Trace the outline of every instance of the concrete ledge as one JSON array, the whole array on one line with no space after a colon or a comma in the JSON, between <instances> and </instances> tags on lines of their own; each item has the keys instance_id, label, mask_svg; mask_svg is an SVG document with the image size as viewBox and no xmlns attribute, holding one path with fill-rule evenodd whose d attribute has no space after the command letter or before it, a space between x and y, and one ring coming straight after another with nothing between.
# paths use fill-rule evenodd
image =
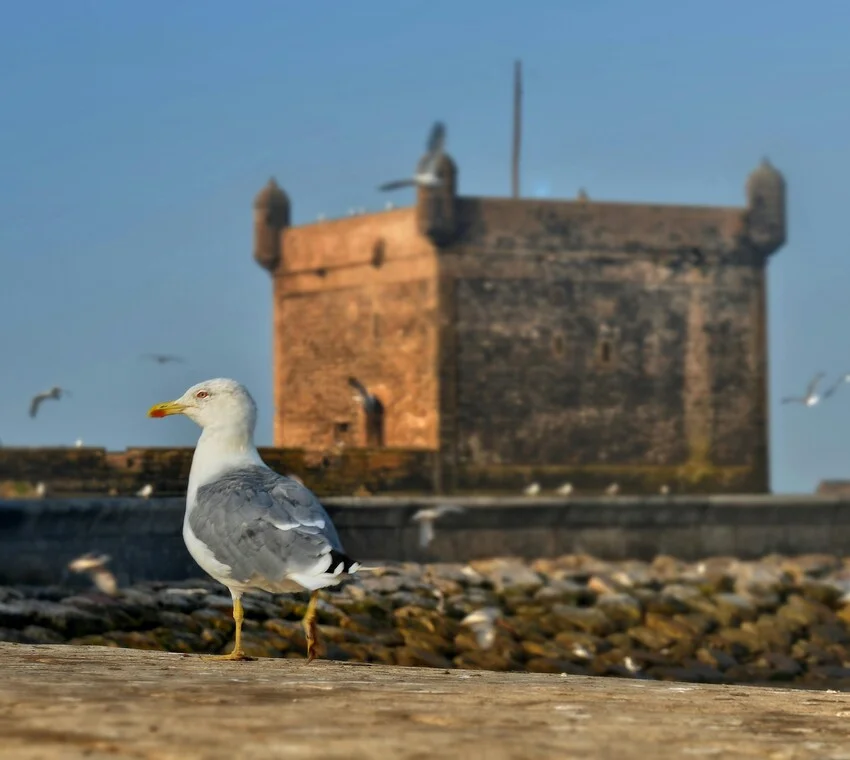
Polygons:
<instances>
[{"instance_id":1,"label":"concrete ledge","mask_svg":"<svg viewBox=\"0 0 850 760\"><path fill-rule=\"evenodd\" d=\"M778 497L774 496L635 497L561 499L542 497L373 497L324 499L348 552L365 561L465 562L476 558L511 555L534 559L584 551L605 560L650 559L661 553L691 561L708 556L731 555L750 560L772 553L795 555L817 552L843 554L850 543L850 500L825 496ZM183 497L142 500L138 498L97 498L0 501L0 584L30 583L47 584L67 579L66 562L87 551L107 552L115 559L112 565L122 585L151 580L182 580L199 574L182 541ZM467 510L440 519L435 540L428 548L419 547L418 528L410 519L418 509L440 503L463 505Z\"/></svg>"},{"instance_id":2,"label":"concrete ledge","mask_svg":"<svg viewBox=\"0 0 850 760\"><path fill-rule=\"evenodd\" d=\"M717 686L566 676L441 670L298 660L264 660L242 663L204 661L194 656L102 648L0 644L0 672L4 673L0 701L0 755L6 760L101 758L194 758L289 757L322 759L458 757L517 758L613 758L635 760L697 757L844 760L850 757L850 695L842 693Z\"/></svg>"}]
</instances>

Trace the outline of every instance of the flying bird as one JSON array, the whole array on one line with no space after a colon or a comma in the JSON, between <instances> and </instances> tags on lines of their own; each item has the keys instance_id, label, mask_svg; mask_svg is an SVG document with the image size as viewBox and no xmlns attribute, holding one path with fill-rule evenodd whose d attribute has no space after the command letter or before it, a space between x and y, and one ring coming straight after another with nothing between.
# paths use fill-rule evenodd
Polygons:
<instances>
[{"instance_id":1,"label":"flying bird","mask_svg":"<svg viewBox=\"0 0 850 760\"><path fill-rule=\"evenodd\" d=\"M811 379L808 385L804 396L800 397L785 397L781 399L781 404L794 403L800 403L810 407L815 405L821 401L821 397L816 392L817 387L825 375L823 372L819 372Z\"/></svg>"},{"instance_id":2,"label":"flying bird","mask_svg":"<svg viewBox=\"0 0 850 760\"><path fill-rule=\"evenodd\" d=\"M437 173L443 155L443 151L446 138L446 128L442 122L438 121L433 124L428 138L425 155L420 159L414 176L410 178L388 182L379 186L379 191L390 191L412 186L433 187L441 185L441 180Z\"/></svg>"},{"instance_id":3,"label":"flying bird","mask_svg":"<svg viewBox=\"0 0 850 760\"><path fill-rule=\"evenodd\" d=\"M379 411L380 407L380 402L376 396L368 391L366 387L356 378L352 376L348 378L348 384L356 391L353 395L354 400L359 401L367 414L373 414Z\"/></svg>"},{"instance_id":4,"label":"flying bird","mask_svg":"<svg viewBox=\"0 0 850 760\"><path fill-rule=\"evenodd\" d=\"M445 514L463 512L464 508L454 505L439 505L438 507L422 509L416 512L411 518L411 520L419 523L419 539L420 547L425 548L433 541L435 534L434 523Z\"/></svg>"},{"instance_id":5,"label":"flying bird","mask_svg":"<svg viewBox=\"0 0 850 760\"><path fill-rule=\"evenodd\" d=\"M180 356L164 354L148 353L142 357L160 364L179 362L184 362Z\"/></svg>"},{"instance_id":6,"label":"flying bird","mask_svg":"<svg viewBox=\"0 0 850 760\"><path fill-rule=\"evenodd\" d=\"M495 641L496 635L496 627L499 626L512 633L514 629L504 621L501 609L494 607L485 607L471 613L461 620L460 625L470 628L475 635L478 645L483 649L489 649Z\"/></svg>"},{"instance_id":7,"label":"flying bird","mask_svg":"<svg viewBox=\"0 0 850 760\"><path fill-rule=\"evenodd\" d=\"M829 386L823 391L822 399L825 400L835 394L838 389L844 384L850 382L850 373L848 373L840 376Z\"/></svg>"},{"instance_id":8,"label":"flying bird","mask_svg":"<svg viewBox=\"0 0 850 760\"><path fill-rule=\"evenodd\" d=\"M69 563L68 567L72 572L87 573L97 588L104 593L110 596L115 596L118 590L117 579L105 566L111 559L109 555L103 555L97 556L90 553L77 558Z\"/></svg>"},{"instance_id":9,"label":"flying bird","mask_svg":"<svg viewBox=\"0 0 850 760\"><path fill-rule=\"evenodd\" d=\"M29 410L29 415L31 418L35 418L40 406L44 401L49 399L58 400L64 395L70 395L70 392L59 387L52 387L50 390L39 393L32 397Z\"/></svg>"},{"instance_id":10,"label":"flying bird","mask_svg":"<svg viewBox=\"0 0 850 760\"><path fill-rule=\"evenodd\" d=\"M345 553L332 520L314 494L304 486L271 470L260 457L254 439L258 407L247 389L235 380L218 378L193 385L178 399L151 406L147 416L158 418L181 413L203 428L194 452L188 481L183 537L190 554L205 572L228 588L232 597L235 638L233 651L213 659L240 660L251 659L242 651L243 593L252 588L274 593L309 590L310 597L303 623L307 644L308 663L318 655L318 628L316 620L319 589L340 584L346 574L353 574L362 566Z\"/></svg>"}]
</instances>

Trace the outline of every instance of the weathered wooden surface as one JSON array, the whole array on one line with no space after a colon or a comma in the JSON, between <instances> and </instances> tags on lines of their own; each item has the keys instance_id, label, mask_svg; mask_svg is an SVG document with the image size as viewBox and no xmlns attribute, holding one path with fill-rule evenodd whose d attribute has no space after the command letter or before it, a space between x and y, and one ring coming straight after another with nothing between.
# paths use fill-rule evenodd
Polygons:
<instances>
[{"instance_id":1,"label":"weathered wooden surface","mask_svg":"<svg viewBox=\"0 0 850 760\"><path fill-rule=\"evenodd\" d=\"M691 757L850 760L850 693L716 686L564 676L404 668L319 661L307 666L303 660L262 660L251 662L209 662L190 656L105 648L0 644L0 756L4 760L142 758L149 760L190 760L194 758L320 758L324 760L363 758L595 758L637 760Z\"/></svg>"}]
</instances>

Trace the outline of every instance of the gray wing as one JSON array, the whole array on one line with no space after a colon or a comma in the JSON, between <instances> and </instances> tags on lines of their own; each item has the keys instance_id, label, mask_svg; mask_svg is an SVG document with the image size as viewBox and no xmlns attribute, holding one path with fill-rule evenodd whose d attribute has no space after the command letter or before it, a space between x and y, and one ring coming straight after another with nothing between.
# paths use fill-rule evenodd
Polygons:
<instances>
[{"instance_id":1,"label":"gray wing","mask_svg":"<svg viewBox=\"0 0 850 760\"><path fill-rule=\"evenodd\" d=\"M402 180L393 181L382 184L378 188L379 191L389 191L406 187L414 186L417 183L412 179L406 179Z\"/></svg>"},{"instance_id":2,"label":"gray wing","mask_svg":"<svg viewBox=\"0 0 850 760\"><path fill-rule=\"evenodd\" d=\"M826 374L822 372L819 372L812 378L807 387L806 393L806 397L810 397L819 383Z\"/></svg>"},{"instance_id":3,"label":"gray wing","mask_svg":"<svg viewBox=\"0 0 850 760\"><path fill-rule=\"evenodd\" d=\"M440 121L436 121L433 125L429 134L426 148L428 153L434 155L441 154L444 148L446 136L446 129L444 124Z\"/></svg>"},{"instance_id":4,"label":"gray wing","mask_svg":"<svg viewBox=\"0 0 850 760\"><path fill-rule=\"evenodd\" d=\"M258 576L271 581L280 581L293 573L319 573L324 571L317 567L334 550L334 554L342 554L342 547L334 525L317 498L304 486L269 469L257 466L234 471L198 490L196 503L188 516L191 530L210 550L218 561L230 567L233 579L244 582Z\"/></svg>"},{"instance_id":5,"label":"gray wing","mask_svg":"<svg viewBox=\"0 0 850 760\"><path fill-rule=\"evenodd\" d=\"M31 400L29 411L30 417L34 418L36 415L39 407L42 402L46 399L46 394L41 393L34 396Z\"/></svg>"}]
</instances>

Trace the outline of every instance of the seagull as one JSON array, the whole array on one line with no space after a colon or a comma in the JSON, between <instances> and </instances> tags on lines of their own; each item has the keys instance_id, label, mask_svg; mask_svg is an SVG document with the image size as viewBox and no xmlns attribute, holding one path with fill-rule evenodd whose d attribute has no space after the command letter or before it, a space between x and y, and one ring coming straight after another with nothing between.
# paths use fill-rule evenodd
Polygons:
<instances>
[{"instance_id":1,"label":"seagull","mask_svg":"<svg viewBox=\"0 0 850 760\"><path fill-rule=\"evenodd\" d=\"M825 400L835 394L835 393L842 384L850 382L850 372L841 376L837 379L823 392L822 399Z\"/></svg>"},{"instance_id":2,"label":"seagull","mask_svg":"<svg viewBox=\"0 0 850 760\"><path fill-rule=\"evenodd\" d=\"M307 589L311 594L303 622L309 663L318 655L317 608L320 588L338 585L345 575L353 574L362 566L345 553L332 520L314 494L302 485L273 471L260 457L254 441L257 413L256 403L245 386L232 379L217 378L191 386L179 399L153 405L147 416L157 418L181 413L203 428L193 455L188 482L183 537L190 554L205 572L228 588L233 600L235 631L233 651L211 659L240 660L251 659L242 651L243 595L248 589L259 589L276 594Z\"/></svg>"},{"instance_id":3,"label":"seagull","mask_svg":"<svg viewBox=\"0 0 850 760\"><path fill-rule=\"evenodd\" d=\"M380 402L374 394L370 393L362 383L353 376L348 378L348 384L356 391L353 395L353 399L360 402L367 414L373 414L379 410Z\"/></svg>"},{"instance_id":4,"label":"seagull","mask_svg":"<svg viewBox=\"0 0 850 760\"><path fill-rule=\"evenodd\" d=\"M37 482L35 489L35 493L38 498L44 498L47 493L47 485L43 482Z\"/></svg>"},{"instance_id":5,"label":"seagull","mask_svg":"<svg viewBox=\"0 0 850 760\"><path fill-rule=\"evenodd\" d=\"M568 496L572 494L574 489L572 484L568 482L569 483L565 483L556 489L556 494L563 496Z\"/></svg>"},{"instance_id":6,"label":"seagull","mask_svg":"<svg viewBox=\"0 0 850 760\"><path fill-rule=\"evenodd\" d=\"M524 495L530 496L534 496L539 494L541 490L540 484L536 482L533 482L525 488L523 490Z\"/></svg>"},{"instance_id":7,"label":"seagull","mask_svg":"<svg viewBox=\"0 0 850 760\"><path fill-rule=\"evenodd\" d=\"M801 403L809 407L816 405L822 399L815 391L818 385L825 375L823 372L819 372L811 379L807 387L805 395L801 397L785 397L781 399L781 404L794 403Z\"/></svg>"},{"instance_id":8,"label":"seagull","mask_svg":"<svg viewBox=\"0 0 850 760\"><path fill-rule=\"evenodd\" d=\"M154 488L152 484L148 483L140 488L136 493L136 496L147 499L153 494Z\"/></svg>"},{"instance_id":9,"label":"seagull","mask_svg":"<svg viewBox=\"0 0 850 760\"><path fill-rule=\"evenodd\" d=\"M437 121L432 126L427 142L426 153L420 160L417 166L416 172L412 178L388 182L379 186L378 191L390 191L412 186L433 187L441 185L441 180L437 174L446 138L446 128L442 122Z\"/></svg>"},{"instance_id":10,"label":"seagull","mask_svg":"<svg viewBox=\"0 0 850 760\"><path fill-rule=\"evenodd\" d=\"M513 633L514 629L503 620L501 608L493 607L485 607L471 613L461 620L460 625L470 628L475 635L478 645L483 649L489 649L495 641L496 635L496 625Z\"/></svg>"},{"instance_id":11,"label":"seagull","mask_svg":"<svg viewBox=\"0 0 850 760\"><path fill-rule=\"evenodd\" d=\"M659 493L662 495L669 495L670 491L670 487L666 484L664 484L660 486Z\"/></svg>"},{"instance_id":12,"label":"seagull","mask_svg":"<svg viewBox=\"0 0 850 760\"><path fill-rule=\"evenodd\" d=\"M619 492L620 488L618 483L613 483L607 487L605 493L610 496L616 496Z\"/></svg>"},{"instance_id":13,"label":"seagull","mask_svg":"<svg viewBox=\"0 0 850 760\"><path fill-rule=\"evenodd\" d=\"M109 555L96 556L89 553L81 556L69 563L68 567L71 571L81 573L88 573L97 588L104 593L110 596L116 596L118 588L116 578L105 566L111 559Z\"/></svg>"},{"instance_id":14,"label":"seagull","mask_svg":"<svg viewBox=\"0 0 850 760\"><path fill-rule=\"evenodd\" d=\"M454 505L440 505L434 508L418 510L411 518L411 520L419 523L420 528L419 535L420 547L425 548L430 545L435 536L434 523L441 517L446 514L463 512L464 508Z\"/></svg>"},{"instance_id":15,"label":"seagull","mask_svg":"<svg viewBox=\"0 0 850 760\"><path fill-rule=\"evenodd\" d=\"M59 400L63 394L70 395L70 392L59 387L54 387L49 390L35 395L31 400L29 411L30 418L35 418L39 408L42 402L49 399Z\"/></svg>"},{"instance_id":16,"label":"seagull","mask_svg":"<svg viewBox=\"0 0 850 760\"><path fill-rule=\"evenodd\" d=\"M84 444L84 443L83 439L79 438L75 440L75 448L82 448Z\"/></svg>"},{"instance_id":17,"label":"seagull","mask_svg":"<svg viewBox=\"0 0 850 760\"><path fill-rule=\"evenodd\" d=\"M149 353L142 356L159 364L163 364L177 362L184 362L181 357L173 355Z\"/></svg>"}]
</instances>

